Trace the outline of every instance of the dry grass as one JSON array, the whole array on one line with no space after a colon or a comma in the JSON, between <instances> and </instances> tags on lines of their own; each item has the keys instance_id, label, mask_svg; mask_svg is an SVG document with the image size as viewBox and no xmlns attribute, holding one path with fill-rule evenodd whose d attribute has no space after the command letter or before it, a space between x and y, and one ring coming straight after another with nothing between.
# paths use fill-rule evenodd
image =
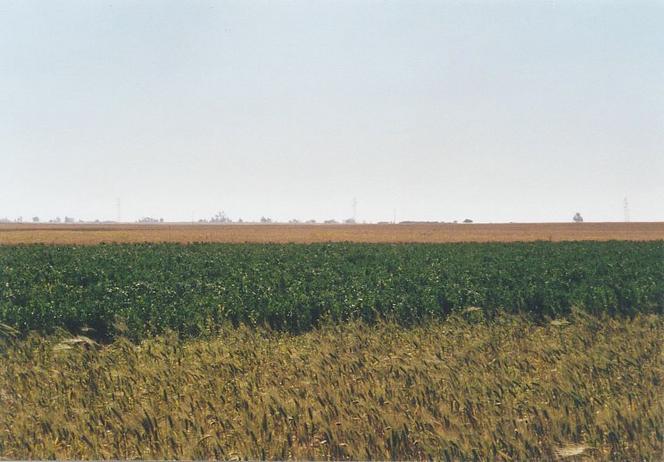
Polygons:
<instances>
[{"instance_id":1,"label":"dry grass","mask_svg":"<svg viewBox=\"0 0 664 462\"><path fill-rule=\"evenodd\" d=\"M97 244L103 242L120 242L124 243L157 242L283 243L346 242L386 243L409 242L436 243L459 242L503 242L544 240L551 241L582 241L630 240L641 241L664 240L664 222L647 223L582 223L500 224L420 224L386 225L194 225L180 224L144 225L0 225L0 244L24 244L35 243L58 244Z\"/></svg>"},{"instance_id":2,"label":"dry grass","mask_svg":"<svg viewBox=\"0 0 664 462\"><path fill-rule=\"evenodd\" d=\"M575 317L541 326L522 318L506 316L488 324L476 310L424 328L406 329L390 325L329 327L298 336L243 329L221 331L218 337L183 342L167 335L135 345L121 339L105 347L79 338L65 342L63 337L12 339L12 331L0 331L0 385L0 458L117 459L232 458L277 459L427 459L523 460L565 458L578 459L654 460L662 457L664 446L664 368L663 355L664 317L651 315L627 320Z\"/></svg>"}]
</instances>

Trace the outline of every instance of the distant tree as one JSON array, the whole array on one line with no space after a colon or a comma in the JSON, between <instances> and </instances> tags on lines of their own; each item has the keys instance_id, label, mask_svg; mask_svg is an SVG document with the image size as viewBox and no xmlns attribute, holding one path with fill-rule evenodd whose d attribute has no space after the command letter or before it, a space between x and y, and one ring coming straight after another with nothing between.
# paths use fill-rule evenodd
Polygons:
<instances>
[{"instance_id":1,"label":"distant tree","mask_svg":"<svg viewBox=\"0 0 664 462\"><path fill-rule=\"evenodd\" d=\"M305 222L308 224L316 224L316 220L312 219L309 220Z\"/></svg>"},{"instance_id":2,"label":"distant tree","mask_svg":"<svg viewBox=\"0 0 664 462\"><path fill-rule=\"evenodd\" d=\"M357 221L353 218L349 218L345 220L344 219L344 224L355 224L356 222Z\"/></svg>"},{"instance_id":3,"label":"distant tree","mask_svg":"<svg viewBox=\"0 0 664 462\"><path fill-rule=\"evenodd\" d=\"M209 221L212 223L231 223L232 221L231 219L227 217L224 211L221 211L214 215L214 217Z\"/></svg>"},{"instance_id":4,"label":"distant tree","mask_svg":"<svg viewBox=\"0 0 664 462\"><path fill-rule=\"evenodd\" d=\"M65 216L64 222L68 224L71 224L75 222L75 219L72 217Z\"/></svg>"},{"instance_id":5,"label":"distant tree","mask_svg":"<svg viewBox=\"0 0 664 462\"><path fill-rule=\"evenodd\" d=\"M463 220L463 223L470 224L468 223L473 223L473 220L466 218L468 219Z\"/></svg>"},{"instance_id":6,"label":"distant tree","mask_svg":"<svg viewBox=\"0 0 664 462\"><path fill-rule=\"evenodd\" d=\"M271 218L262 216L260 220L260 223L264 224L268 224L272 223L272 219Z\"/></svg>"},{"instance_id":7,"label":"distant tree","mask_svg":"<svg viewBox=\"0 0 664 462\"><path fill-rule=\"evenodd\" d=\"M574 215L573 220L574 222L579 223L583 222L584 221L583 218L579 212L578 212Z\"/></svg>"},{"instance_id":8,"label":"distant tree","mask_svg":"<svg viewBox=\"0 0 664 462\"><path fill-rule=\"evenodd\" d=\"M39 223L40 220L38 216L34 216L32 219L33 223Z\"/></svg>"}]
</instances>

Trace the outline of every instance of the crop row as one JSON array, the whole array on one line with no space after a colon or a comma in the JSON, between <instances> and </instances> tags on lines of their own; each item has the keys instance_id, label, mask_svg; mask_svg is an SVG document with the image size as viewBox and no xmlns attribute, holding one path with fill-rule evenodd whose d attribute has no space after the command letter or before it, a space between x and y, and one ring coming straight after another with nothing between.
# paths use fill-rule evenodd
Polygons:
<instances>
[{"instance_id":1,"label":"crop row","mask_svg":"<svg viewBox=\"0 0 664 462\"><path fill-rule=\"evenodd\" d=\"M227 323L261 325L293 332L305 331L323 322L343 322L354 318L369 322L385 317L406 325L415 324L475 305L489 314L500 311L532 313L537 316L561 316L574 307L593 313L632 315L637 312L664 313L664 242L596 242L481 244L283 244L192 244L101 245L90 247L29 245L0 247L0 321L24 332L31 330L50 331L58 326L73 331L89 326L100 336L114 336L120 331L134 339L171 329L187 336L198 335Z\"/></svg>"}]
</instances>

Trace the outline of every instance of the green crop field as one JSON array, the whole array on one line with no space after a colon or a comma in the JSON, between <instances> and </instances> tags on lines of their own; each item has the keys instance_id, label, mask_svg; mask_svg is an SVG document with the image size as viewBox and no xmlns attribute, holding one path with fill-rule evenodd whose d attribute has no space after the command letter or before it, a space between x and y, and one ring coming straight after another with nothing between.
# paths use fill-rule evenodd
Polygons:
<instances>
[{"instance_id":1,"label":"green crop field","mask_svg":"<svg viewBox=\"0 0 664 462\"><path fill-rule=\"evenodd\" d=\"M168 244L77 246L0 246L0 321L24 333L34 329L46 333L60 327L75 333L86 327L93 337L110 339L119 334L138 339L172 329L186 337L213 332L224 323L258 325L298 333L328 322L391 320L406 326L420 323L470 307L480 307L489 315L499 312L523 312L540 318L566 315L573 307L591 313L630 315L637 313L662 313L664 309L664 241L648 242L604 242L477 244L311 244L262 245L204 244L190 245Z\"/></svg>"}]
</instances>

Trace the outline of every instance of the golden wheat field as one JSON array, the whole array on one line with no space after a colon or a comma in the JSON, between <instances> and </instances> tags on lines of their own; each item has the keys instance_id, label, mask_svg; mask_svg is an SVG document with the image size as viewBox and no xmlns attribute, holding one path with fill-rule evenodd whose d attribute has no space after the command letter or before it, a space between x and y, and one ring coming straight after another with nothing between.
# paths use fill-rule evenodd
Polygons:
<instances>
[{"instance_id":1,"label":"golden wheat field","mask_svg":"<svg viewBox=\"0 0 664 462\"><path fill-rule=\"evenodd\" d=\"M101 225L85 224L76 225L22 224L0 225L0 244L24 244L35 243L58 244L96 244L106 242L136 243L145 242L163 242L278 243L362 242L371 243L391 243L504 242L545 240L549 241L618 240L645 241L664 240L664 222L632 223L542 223L520 224L413 224L324 225L248 224L220 225L174 224L144 225L134 224Z\"/></svg>"},{"instance_id":2,"label":"golden wheat field","mask_svg":"<svg viewBox=\"0 0 664 462\"><path fill-rule=\"evenodd\" d=\"M572 459L661 460L664 448L664 317L641 314L632 319L596 318L577 313L569 318L538 323L508 314L487 322L480 310L470 311L415 329L386 324L371 327L357 323L323 327L300 336L246 328L224 329L205 339L183 341L167 334L137 344L121 339L105 346L63 333L47 337L35 335L18 340L6 326L0 337L0 457L14 459L54 458L63 459L346 459L535 460L577 456Z\"/></svg>"}]
</instances>

